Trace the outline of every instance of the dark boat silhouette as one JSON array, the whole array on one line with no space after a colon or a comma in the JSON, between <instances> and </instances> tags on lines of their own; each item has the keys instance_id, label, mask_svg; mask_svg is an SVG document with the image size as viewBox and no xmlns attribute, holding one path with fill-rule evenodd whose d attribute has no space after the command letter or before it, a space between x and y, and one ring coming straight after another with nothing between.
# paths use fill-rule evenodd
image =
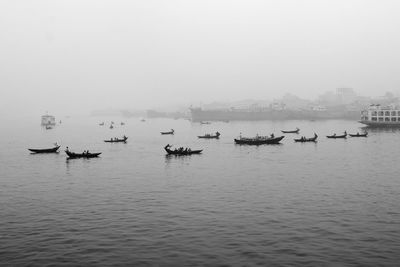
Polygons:
<instances>
[{"instance_id":1,"label":"dark boat silhouette","mask_svg":"<svg viewBox=\"0 0 400 267\"><path fill-rule=\"evenodd\" d=\"M363 134L358 133L354 134L349 134L350 137L367 137L368 136L368 132L366 132Z\"/></svg>"},{"instance_id":2,"label":"dark boat silhouette","mask_svg":"<svg viewBox=\"0 0 400 267\"><path fill-rule=\"evenodd\" d=\"M174 129L171 129L171 131L165 132L161 132L162 135L173 135L174 133Z\"/></svg>"},{"instance_id":3,"label":"dark boat silhouette","mask_svg":"<svg viewBox=\"0 0 400 267\"><path fill-rule=\"evenodd\" d=\"M347 137L347 132L345 131L343 135L337 135L335 134L326 136L327 138L336 139L341 138L343 139Z\"/></svg>"},{"instance_id":4,"label":"dark boat silhouette","mask_svg":"<svg viewBox=\"0 0 400 267\"><path fill-rule=\"evenodd\" d=\"M110 140L104 140L104 142L109 143L126 143L126 142L128 138L129 137L124 136L122 139L114 138L115 139L111 138Z\"/></svg>"},{"instance_id":5,"label":"dark boat silhouette","mask_svg":"<svg viewBox=\"0 0 400 267\"><path fill-rule=\"evenodd\" d=\"M297 133L295 134L299 133L300 129L298 128L295 129L297 130L288 130L284 131L286 130L281 130L282 133Z\"/></svg>"},{"instance_id":6,"label":"dark boat silhouette","mask_svg":"<svg viewBox=\"0 0 400 267\"><path fill-rule=\"evenodd\" d=\"M101 154L103 153L75 153L68 150L65 150L65 152L68 156L70 158L92 158L97 157Z\"/></svg>"},{"instance_id":7,"label":"dark boat silhouette","mask_svg":"<svg viewBox=\"0 0 400 267\"><path fill-rule=\"evenodd\" d=\"M202 136L198 136L198 138L205 139L219 139L220 135L220 133L218 132L216 132L215 135L210 134L206 134Z\"/></svg>"},{"instance_id":8,"label":"dark boat silhouette","mask_svg":"<svg viewBox=\"0 0 400 267\"><path fill-rule=\"evenodd\" d=\"M56 146L52 148L38 149L27 149L30 151L34 153L57 153L59 148L60 148L60 146Z\"/></svg>"},{"instance_id":9,"label":"dark boat silhouette","mask_svg":"<svg viewBox=\"0 0 400 267\"><path fill-rule=\"evenodd\" d=\"M164 148L168 155L174 155L181 156L186 155L199 154L204 150L180 150L176 149L174 150L170 149L171 147L171 145L167 144Z\"/></svg>"},{"instance_id":10,"label":"dark boat silhouette","mask_svg":"<svg viewBox=\"0 0 400 267\"><path fill-rule=\"evenodd\" d=\"M315 133L314 132L314 137L308 138L303 137L296 139L293 140L296 142L316 142L318 137L319 136Z\"/></svg>"},{"instance_id":11,"label":"dark boat silhouette","mask_svg":"<svg viewBox=\"0 0 400 267\"><path fill-rule=\"evenodd\" d=\"M270 137L266 136L257 136L253 138L238 137L240 138L238 139L234 139L235 143L238 144L243 145L241 144L248 145L254 145L273 144L279 144L280 142L285 136L281 136L277 137L271 136Z\"/></svg>"}]
</instances>

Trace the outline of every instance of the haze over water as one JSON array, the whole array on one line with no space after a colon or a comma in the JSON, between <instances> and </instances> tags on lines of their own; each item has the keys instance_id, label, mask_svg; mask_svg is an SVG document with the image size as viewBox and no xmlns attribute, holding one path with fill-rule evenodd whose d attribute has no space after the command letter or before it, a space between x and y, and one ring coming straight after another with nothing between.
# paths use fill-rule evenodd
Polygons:
<instances>
[{"instance_id":1,"label":"haze over water","mask_svg":"<svg viewBox=\"0 0 400 267\"><path fill-rule=\"evenodd\" d=\"M147 265L180 266L228 265L237 266L260 265L289 266L293 265L322 266L397 266L399 261L400 241L400 185L398 159L399 130L369 130L369 138L349 138L345 140L332 140L325 138L326 134L361 131L361 124L352 121L218 122L206 126L184 120L152 119L141 123L138 118L124 119L126 126L119 126L120 118L69 117L50 131L40 128L40 119L10 122L0 132L0 240L0 265L21 265L44 266L54 265L107 266L142 266ZM234 145L233 140L241 131L243 136L274 133L280 136L280 130L289 130L299 126L302 135L311 137L315 131L319 136L318 143L295 144L292 139L300 135L287 134L281 145L247 146ZM167 144L205 149L203 154L186 157L166 157L163 147ZM86 149L103 152L100 158L66 160L65 146L78 153ZM59 154L31 155L26 148L49 147L56 141L63 145ZM217 131L222 133L220 140L200 140L195 136ZM129 137L127 144L105 144L103 140L124 135ZM161 136L159 132L175 128L175 136ZM116 121L116 128L111 130L106 126L110 120ZM103 120L107 123L102 127L97 124Z\"/></svg>"}]
</instances>

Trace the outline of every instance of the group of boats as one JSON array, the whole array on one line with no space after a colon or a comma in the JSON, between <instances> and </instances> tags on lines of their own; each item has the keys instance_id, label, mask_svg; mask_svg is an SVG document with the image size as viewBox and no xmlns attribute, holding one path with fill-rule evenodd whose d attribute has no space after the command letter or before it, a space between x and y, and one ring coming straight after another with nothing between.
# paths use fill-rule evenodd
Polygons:
<instances>
[{"instance_id":1,"label":"group of boats","mask_svg":"<svg viewBox=\"0 0 400 267\"><path fill-rule=\"evenodd\" d=\"M68 158L92 158L97 157L102 154L101 152L91 153L88 150L81 153L71 152L67 146L65 152L67 154ZM29 148L27 149L33 153L34 154L52 153L56 153L60 152L58 151L61 146L56 143L55 142L54 147L50 148L38 149ZM108 140L104 140L104 142L109 143L126 143L128 138L125 134L122 138L116 138L118 137L111 138Z\"/></svg>"},{"instance_id":2,"label":"group of boats","mask_svg":"<svg viewBox=\"0 0 400 267\"><path fill-rule=\"evenodd\" d=\"M111 121L110 124L109 128L112 129L116 126L113 125L115 125L114 121ZM105 122L101 122L100 124L99 122L99 126L104 126L105 124ZM122 126L126 124L124 122L120 122L121 127Z\"/></svg>"},{"instance_id":3,"label":"group of boats","mask_svg":"<svg viewBox=\"0 0 400 267\"><path fill-rule=\"evenodd\" d=\"M257 135L254 137L243 137L240 133L240 137L234 139L235 144L244 145L254 145L275 144L279 144L285 137L284 135L278 136L272 134L268 136L263 136ZM172 145L167 144L164 148L168 155L182 156L202 153L203 149L192 150L191 148L185 148L181 147L172 149ZM88 150L81 153L71 152L67 146L65 152L69 158L92 158L97 157L102 154L101 152L91 153ZM343 139L348 137L346 136L355 137L368 137L368 132L361 133L349 134L345 130L344 133L340 135L334 134L325 136L330 139ZM29 148L28 150L34 153L58 153L60 146L56 142L52 148L36 149ZM318 135L315 132L313 137L307 137L303 136L299 138L294 138L294 142L317 142ZM128 138L125 134L122 138L114 137L103 141L107 143L126 143ZM222 135L217 131L213 134L205 133L207 134L196 136L201 139L218 139ZM299 134L300 130L301 129L297 128L293 130L281 130L282 133L289 134ZM172 129L169 131L161 132L162 135L174 135L175 131ZM104 122L99 124L104 126ZM111 126L114 124L112 121ZM122 121L120 125L123 125Z\"/></svg>"},{"instance_id":4,"label":"group of boats","mask_svg":"<svg viewBox=\"0 0 400 267\"><path fill-rule=\"evenodd\" d=\"M341 135L336 135L336 132L335 134L326 136L327 138L336 139L344 139L348 137L346 136L355 137L366 137L368 136L368 132L361 133L357 132L356 134L348 134L345 130L344 133Z\"/></svg>"},{"instance_id":5,"label":"group of boats","mask_svg":"<svg viewBox=\"0 0 400 267\"><path fill-rule=\"evenodd\" d=\"M85 151L81 153L77 153L70 151L69 150L67 146L65 152L67 154L68 158L92 158L97 157L102 154L101 152L95 153L90 153L89 151ZM58 153L59 147L61 146L56 143L54 147L50 148L40 149L27 149L33 153L37 154L44 153Z\"/></svg>"}]
</instances>

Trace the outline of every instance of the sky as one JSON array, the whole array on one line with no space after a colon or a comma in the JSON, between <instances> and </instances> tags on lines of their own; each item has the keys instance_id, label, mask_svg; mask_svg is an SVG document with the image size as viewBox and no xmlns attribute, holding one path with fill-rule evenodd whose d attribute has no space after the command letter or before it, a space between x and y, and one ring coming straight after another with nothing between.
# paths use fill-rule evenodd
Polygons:
<instances>
[{"instance_id":1,"label":"sky","mask_svg":"<svg viewBox=\"0 0 400 267\"><path fill-rule=\"evenodd\" d=\"M0 115L24 114L65 113L74 111L89 112L94 109L111 108L148 109L162 106L199 104L215 101L235 101L243 99L272 99L290 93L306 98L314 98L325 91L343 87L351 87L361 95L381 96L387 91L400 91L400 15L400 1L344 0L240 0L181 0L125 0L47 0L1 0L0 7Z\"/></svg>"}]
</instances>

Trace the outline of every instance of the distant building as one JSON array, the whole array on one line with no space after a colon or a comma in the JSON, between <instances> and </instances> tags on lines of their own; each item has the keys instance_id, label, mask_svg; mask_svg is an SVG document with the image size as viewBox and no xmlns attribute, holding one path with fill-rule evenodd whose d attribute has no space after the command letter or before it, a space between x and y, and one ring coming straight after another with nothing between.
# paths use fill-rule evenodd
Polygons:
<instances>
[{"instance_id":1,"label":"distant building","mask_svg":"<svg viewBox=\"0 0 400 267\"><path fill-rule=\"evenodd\" d=\"M286 108L286 107L285 103L279 102L274 102L270 104L270 108L274 110L285 110Z\"/></svg>"},{"instance_id":2,"label":"distant building","mask_svg":"<svg viewBox=\"0 0 400 267\"><path fill-rule=\"evenodd\" d=\"M351 88L337 88L336 91L337 99L340 104L349 104L357 100L357 95L353 89Z\"/></svg>"}]
</instances>

